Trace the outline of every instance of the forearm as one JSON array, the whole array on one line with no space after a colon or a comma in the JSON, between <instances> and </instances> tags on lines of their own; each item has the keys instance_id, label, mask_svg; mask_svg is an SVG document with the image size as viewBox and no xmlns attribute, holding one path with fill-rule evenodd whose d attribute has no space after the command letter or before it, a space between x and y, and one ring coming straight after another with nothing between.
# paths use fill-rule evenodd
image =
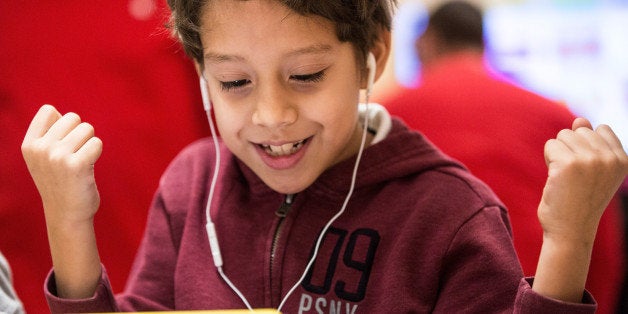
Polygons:
<instances>
[{"instance_id":1,"label":"forearm","mask_svg":"<svg viewBox=\"0 0 628 314\"><path fill-rule=\"evenodd\" d=\"M102 141L94 135L94 128L89 124L81 121L80 117L72 112L62 116L55 108L49 105L43 105L30 124L21 147L24 158L42 199L54 269L56 278L58 296L64 298L84 298L93 295L101 273L100 264L93 226L93 218L99 207L100 199L94 177L94 165L102 152Z\"/></svg>"},{"instance_id":2,"label":"forearm","mask_svg":"<svg viewBox=\"0 0 628 314\"><path fill-rule=\"evenodd\" d=\"M48 235L56 282L57 290L57 296L63 298L74 299L87 298L93 295L101 275L101 264L98 252L93 225L93 223L89 222L71 225L67 224L56 224L48 222Z\"/></svg>"}]
</instances>

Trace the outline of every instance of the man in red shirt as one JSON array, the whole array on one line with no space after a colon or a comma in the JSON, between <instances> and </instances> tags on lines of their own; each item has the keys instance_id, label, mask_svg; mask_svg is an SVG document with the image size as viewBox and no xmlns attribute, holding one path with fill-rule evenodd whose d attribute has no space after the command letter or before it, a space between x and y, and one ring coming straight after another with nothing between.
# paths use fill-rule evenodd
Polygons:
<instances>
[{"instance_id":1,"label":"man in red shirt","mask_svg":"<svg viewBox=\"0 0 628 314\"><path fill-rule=\"evenodd\" d=\"M468 3L454 2L440 7L431 14L426 30L417 41L416 47L422 67L420 86L416 89L404 90L384 103L390 113L401 117L411 126L424 134L446 153L461 161L478 177L488 183L508 208L513 228L515 246L526 275L534 274L542 241L542 230L537 218L537 208L547 176L547 168L543 160L543 149L546 141L562 129L569 128L574 117L567 107L537 95L501 78L489 68L484 58L483 23L482 12ZM609 206L601 220L593 252L587 286L599 303L599 313L613 313L617 303L623 271L621 220L618 201L614 200Z\"/></svg>"}]
</instances>

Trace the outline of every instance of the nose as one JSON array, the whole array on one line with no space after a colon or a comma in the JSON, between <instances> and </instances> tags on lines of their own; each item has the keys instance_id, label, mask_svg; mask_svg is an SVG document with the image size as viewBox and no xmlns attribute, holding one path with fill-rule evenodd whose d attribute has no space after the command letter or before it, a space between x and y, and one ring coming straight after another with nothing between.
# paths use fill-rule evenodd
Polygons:
<instances>
[{"instance_id":1,"label":"nose","mask_svg":"<svg viewBox=\"0 0 628 314\"><path fill-rule=\"evenodd\" d=\"M297 121L298 111L295 104L290 101L289 93L281 83L269 83L264 87L259 89L256 106L252 116L252 122L257 125L276 128L290 125Z\"/></svg>"}]
</instances>

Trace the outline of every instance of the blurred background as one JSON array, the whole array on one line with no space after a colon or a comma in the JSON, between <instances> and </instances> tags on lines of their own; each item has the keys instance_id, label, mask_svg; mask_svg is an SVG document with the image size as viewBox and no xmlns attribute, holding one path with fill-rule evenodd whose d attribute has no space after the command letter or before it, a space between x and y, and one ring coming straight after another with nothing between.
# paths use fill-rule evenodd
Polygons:
<instances>
[{"instance_id":1,"label":"blurred background","mask_svg":"<svg viewBox=\"0 0 628 314\"><path fill-rule=\"evenodd\" d=\"M102 201L96 220L96 230L102 259L108 270L115 291L122 290L144 228L145 217L160 176L171 159L187 144L209 134L200 102L197 78L192 64L164 27L167 20L165 5L162 0L112 0L103 2L38 0L38 1L0 1L0 126L0 249L12 265L15 287L28 313L47 313L48 309L43 296L43 281L51 266L41 202L21 156L20 145L31 118L43 103L54 104L62 113L73 111L95 126L97 135L104 141L104 152L96 166L96 174ZM487 60L507 79L562 103L593 122L611 124L628 148L628 0L472 1L482 6L486 14ZM429 8L440 1L400 1L395 20L392 57L383 78L376 84L373 99L382 101L394 95L399 88L415 86L419 80L420 65L413 49L414 39L421 33Z\"/></svg>"},{"instance_id":2,"label":"blurred background","mask_svg":"<svg viewBox=\"0 0 628 314\"><path fill-rule=\"evenodd\" d=\"M577 115L589 118L594 125L604 123L612 126L624 144L628 142L628 0L470 0L484 9L485 18L485 33L487 61L505 77L515 83L549 98L564 103ZM428 10L442 1L400 0L393 35L393 56L386 76L376 90L378 98L385 98L394 93L397 86L412 87L418 85L420 65L413 47L415 38L421 34L425 26Z\"/></svg>"},{"instance_id":3,"label":"blurred background","mask_svg":"<svg viewBox=\"0 0 628 314\"><path fill-rule=\"evenodd\" d=\"M474 174L489 184L510 210L515 246L526 275L534 275L538 250L542 242L542 232L536 220L535 209L541 194L547 169L541 163L546 131L553 127L550 110L524 110L523 106L531 104L518 99L511 101L500 100L502 106L513 106L504 110L501 120L496 113L503 111L488 97L484 106L473 100L474 94L490 97L490 92L464 90L477 86L468 81L481 75L469 75L469 69L453 66L453 57L441 63L435 78L422 78L422 68L414 43L426 28L429 12L447 1L401 0L394 23L392 55L383 78L375 86L375 98L427 136L447 153L464 162ZM604 123L612 127L628 152L628 0L466 0L482 9L484 18L484 62L492 76L538 94L568 108L574 115L588 118L594 126ZM626 270L628 251L628 179L610 204L601 220L592 257L587 287L598 299L598 313L628 313L628 274ZM449 90L436 91L435 82L452 84ZM535 126L527 131L513 131L515 125L522 128ZM452 79L444 79L446 66L450 69ZM488 108L493 112L473 112L479 108ZM443 103L439 107L437 102L461 101L457 104ZM467 135L476 137L468 143L464 142ZM519 122L513 114L518 111L521 115ZM463 97L469 100L465 105Z\"/></svg>"}]
</instances>

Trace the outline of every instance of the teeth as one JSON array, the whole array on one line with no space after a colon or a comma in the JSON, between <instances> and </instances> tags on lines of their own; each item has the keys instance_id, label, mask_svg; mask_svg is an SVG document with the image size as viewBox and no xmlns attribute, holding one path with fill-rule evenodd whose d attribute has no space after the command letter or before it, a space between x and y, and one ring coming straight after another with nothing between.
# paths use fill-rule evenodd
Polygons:
<instances>
[{"instance_id":1,"label":"teeth","mask_svg":"<svg viewBox=\"0 0 628 314\"><path fill-rule=\"evenodd\" d=\"M279 156L283 156L293 154L295 153L302 147L305 140L303 140L298 142L285 144L276 146L277 145L262 145L262 146L268 154L275 157Z\"/></svg>"}]
</instances>

